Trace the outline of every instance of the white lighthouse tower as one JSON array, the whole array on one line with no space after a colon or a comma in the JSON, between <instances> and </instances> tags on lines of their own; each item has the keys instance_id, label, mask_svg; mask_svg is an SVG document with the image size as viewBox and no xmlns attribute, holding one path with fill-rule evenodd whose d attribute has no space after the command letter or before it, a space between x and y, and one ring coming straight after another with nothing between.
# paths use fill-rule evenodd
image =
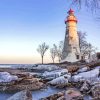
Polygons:
<instances>
[{"instance_id":1,"label":"white lighthouse tower","mask_svg":"<svg viewBox=\"0 0 100 100\"><path fill-rule=\"evenodd\" d=\"M65 21L66 26L66 30L65 37L64 46L62 54L62 58L61 62L67 62L65 61L70 62L76 62L80 60L80 52L79 39L77 31L77 20L75 16L74 17L74 12L71 8L68 13L68 16Z\"/></svg>"}]
</instances>

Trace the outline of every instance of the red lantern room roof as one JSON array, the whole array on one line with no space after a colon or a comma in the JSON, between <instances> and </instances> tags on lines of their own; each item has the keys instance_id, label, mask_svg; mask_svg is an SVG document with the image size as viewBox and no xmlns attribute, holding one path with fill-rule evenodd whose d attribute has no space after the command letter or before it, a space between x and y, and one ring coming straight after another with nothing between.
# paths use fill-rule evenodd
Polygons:
<instances>
[{"instance_id":1,"label":"red lantern room roof","mask_svg":"<svg viewBox=\"0 0 100 100\"><path fill-rule=\"evenodd\" d=\"M74 10L70 9L68 12L69 15L68 16L65 21L65 23L65 25L67 21L68 22L72 21L77 23L77 20L75 16L74 15Z\"/></svg>"},{"instance_id":2,"label":"red lantern room roof","mask_svg":"<svg viewBox=\"0 0 100 100\"><path fill-rule=\"evenodd\" d=\"M70 9L68 12L70 15L70 13L74 13L74 10Z\"/></svg>"}]
</instances>

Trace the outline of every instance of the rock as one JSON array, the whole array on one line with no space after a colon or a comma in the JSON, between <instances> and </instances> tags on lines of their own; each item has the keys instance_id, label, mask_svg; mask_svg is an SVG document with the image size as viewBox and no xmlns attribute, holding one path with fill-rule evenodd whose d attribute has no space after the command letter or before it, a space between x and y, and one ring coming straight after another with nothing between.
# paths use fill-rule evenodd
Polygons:
<instances>
[{"instance_id":1,"label":"rock","mask_svg":"<svg viewBox=\"0 0 100 100\"><path fill-rule=\"evenodd\" d=\"M80 67L76 65L69 65L68 67L67 65L68 72L73 73L79 70Z\"/></svg>"},{"instance_id":2,"label":"rock","mask_svg":"<svg viewBox=\"0 0 100 100\"><path fill-rule=\"evenodd\" d=\"M57 99L58 100L65 100L64 97L65 96L62 96Z\"/></svg>"},{"instance_id":3,"label":"rock","mask_svg":"<svg viewBox=\"0 0 100 100\"><path fill-rule=\"evenodd\" d=\"M100 66L100 60L96 60L98 61L94 61L87 64L87 65L90 69L94 68L98 66Z\"/></svg>"},{"instance_id":4,"label":"rock","mask_svg":"<svg viewBox=\"0 0 100 100\"><path fill-rule=\"evenodd\" d=\"M83 97L79 91L72 88L72 89L67 90L65 93L65 100L84 100Z\"/></svg>"},{"instance_id":5,"label":"rock","mask_svg":"<svg viewBox=\"0 0 100 100\"><path fill-rule=\"evenodd\" d=\"M61 99L62 96L64 96L64 91L61 92L59 92L48 97L45 98L43 98L39 100L63 100L63 99ZM60 99L59 99L60 98Z\"/></svg>"},{"instance_id":6,"label":"rock","mask_svg":"<svg viewBox=\"0 0 100 100\"><path fill-rule=\"evenodd\" d=\"M92 95L94 99L92 100L100 100L100 83L99 83L95 85L91 88Z\"/></svg>"},{"instance_id":7,"label":"rock","mask_svg":"<svg viewBox=\"0 0 100 100\"><path fill-rule=\"evenodd\" d=\"M83 84L83 85L80 90L81 92L86 93L90 90L90 83L87 81L86 80Z\"/></svg>"},{"instance_id":8,"label":"rock","mask_svg":"<svg viewBox=\"0 0 100 100\"><path fill-rule=\"evenodd\" d=\"M41 82L40 82L38 78L34 78L30 79L24 79L20 82L13 85L8 86L10 85L4 86L0 86L0 91L10 92L9 91L11 92L16 91L21 91L26 89L31 90L37 90L43 88L44 84Z\"/></svg>"},{"instance_id":9,"label":"rock","mask_svg":"<svg viewBox=\"0 0 100 100\"><path fill-rule=\"evenodd\" d=\"M15 94L6 100L32 100L32 94L29 90L26 90L19 92Z\"/></svg>"}]
</instances>

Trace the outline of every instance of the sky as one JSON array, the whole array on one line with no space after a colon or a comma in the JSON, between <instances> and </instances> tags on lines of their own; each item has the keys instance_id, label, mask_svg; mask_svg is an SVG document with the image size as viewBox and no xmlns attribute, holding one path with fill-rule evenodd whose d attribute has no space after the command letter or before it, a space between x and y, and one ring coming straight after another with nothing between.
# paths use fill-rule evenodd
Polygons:
<instances>
[{"instance_id":1,"label":"sky","mask_svg":"<svg viewBox=\"0 0 100 100\"><path fill-rule=\"evenodd\" d=\"M66 17L68 14L67 13L70 8L70 4L69 1L71 0L1 0L0 3L0 64L30 64L39 63L41 62L41 58L39 53L37 51L38 45L44 42L50 46L48 47L52 47L53 43L58 44L59 41L64 40L65 32L65 27L64 21ZM90 12L85 9L82 9L80 10L72 6L72 7L75 11L75 16L77 17L78 21L77 27L79 31L86 32L87 34L87 41L91 43L95 46L98 47L98 52L100 49L99 40L100 28L97 21L96 22L96 17ZM45 63L50 62L52 61L50 57L49 50L48 50L45 55L44 60Z\"/></svg>"}]
</instances>

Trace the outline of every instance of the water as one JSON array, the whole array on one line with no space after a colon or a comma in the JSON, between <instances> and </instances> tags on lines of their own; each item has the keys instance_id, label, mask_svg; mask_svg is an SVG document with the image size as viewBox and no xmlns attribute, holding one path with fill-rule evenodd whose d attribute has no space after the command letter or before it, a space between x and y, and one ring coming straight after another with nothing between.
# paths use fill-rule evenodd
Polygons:
<instances>
[{"instance_id":1,"label":"water","mask_svg":"<svg viewBox=\"0 0 100 100\"><path fill-rule=\"evenodd\" d=\"M6 93L0 93L0 100L7 100L7 99L14 94L10 93L12 94Z\"/></svg>"},{"instance_id":2,"label":"water","mask_svg":"<svg viewBox=\"0 0 100 100\"><path fill-rule=\"evenodd\" d=\"M51 95L64 90L65 89L59 89L51 87L47 87L49 88L42 90L32 91L32 94L33 100L40 100L38 99L43 98ZM12 97L13 93L0 93L0 100L7 100L11 95Z\"/></svg>"},{"instance_id":3,"label":"water","mask_svg":"<svg viewBox=\"0 0 100 100\"><path fill-rule=\"evenodd\" d=\"M32 94L33 100L39 100L40 98L44 98L49 96L58 92L60 92L66 89L59 89L51 87L47 87L49 88L42 90L32 91ZM14 94L15 93L0 93L0 100L7 100L8 98ZM84 100L92 100L91 96L87 95L84 97Z\"/></svg>"},{"instance_id":4,"label":"water","mask_svg":"<svg viewBox=\"0 0 100 100\"><path fill-rule=\"evenodd\" d=\"M44 90L34 91L32 92L33 100L39 100L40 98L44 98L56 93L59 92L63 91L65 89L59 89L51 87L48 87L48 88Z\"/></svg>"}]
</instances>

